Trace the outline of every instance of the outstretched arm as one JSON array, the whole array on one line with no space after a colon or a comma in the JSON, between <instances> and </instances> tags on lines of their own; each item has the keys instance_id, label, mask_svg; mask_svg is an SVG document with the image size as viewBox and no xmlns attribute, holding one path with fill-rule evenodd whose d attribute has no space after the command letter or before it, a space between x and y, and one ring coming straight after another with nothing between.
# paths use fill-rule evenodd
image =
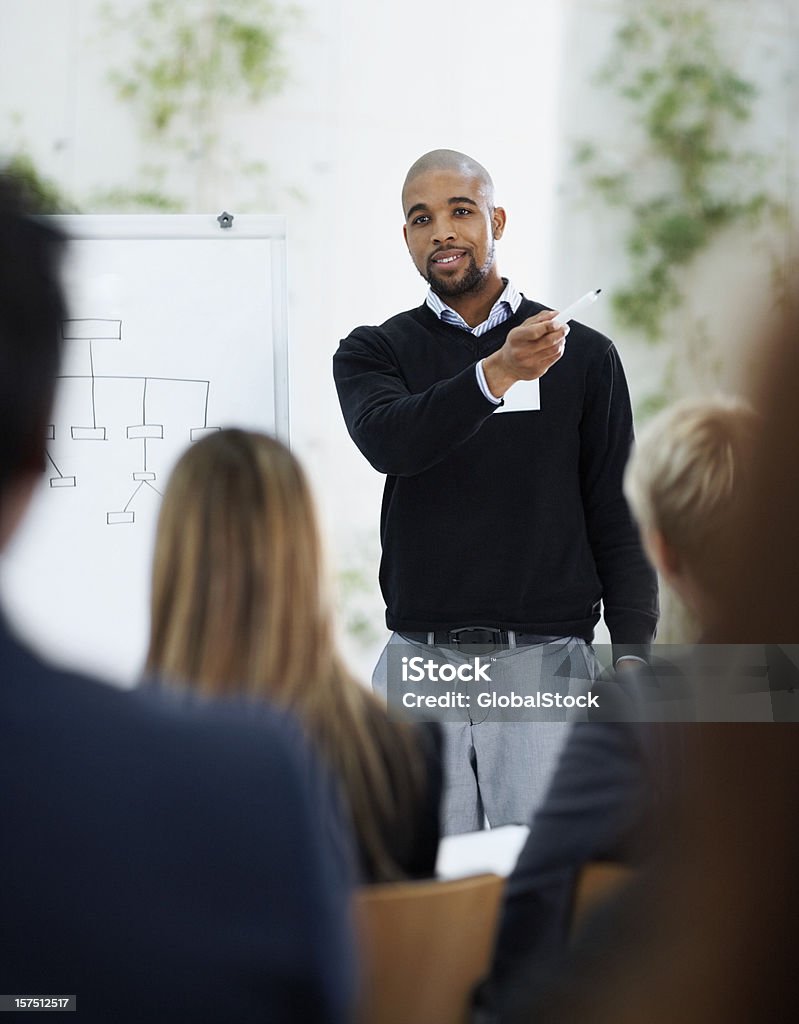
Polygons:
<instances>
[{"instance_id":1,"label":"outstretched arm","mask_svg":"<svg viewBox=\"0 0 799 1024\"><path fill-rule=\"evenodd\" d=\"M334 376L345 421L354 442L376 470L390 475L407 476L418 474L444 459L456 447L472 436L497 407L479 391L474 363L451 378L439 381L420 393L411 392L392 351L375 329L360 328L342 342L334 358ZM487 385L498 399L518 380L533 380L543 375L562 355L566 328L552 328L553 311L545 310L510 331L502 347L482 362Z\"/></svg>"}]
</instances>

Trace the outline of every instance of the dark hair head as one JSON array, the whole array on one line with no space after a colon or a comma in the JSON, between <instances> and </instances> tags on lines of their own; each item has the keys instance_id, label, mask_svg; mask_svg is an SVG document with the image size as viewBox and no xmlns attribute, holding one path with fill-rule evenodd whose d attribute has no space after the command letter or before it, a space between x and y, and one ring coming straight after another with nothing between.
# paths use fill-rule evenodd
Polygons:
<instances>
[{"instance_id":1,"label":"dark hair head","mask_svg":"<svg viewBox=\"0 0 799 1024\"><path fill-rule=\"evenodd\" d=\"M9 480L24 473L38 470L43 464L45 448L45 431L51 408L60 352L61 323L65 315L65 305L59 273L65 238L36 218L37 206L18 178L0 169L0 495Z\"/></svg>"}]
</instances>

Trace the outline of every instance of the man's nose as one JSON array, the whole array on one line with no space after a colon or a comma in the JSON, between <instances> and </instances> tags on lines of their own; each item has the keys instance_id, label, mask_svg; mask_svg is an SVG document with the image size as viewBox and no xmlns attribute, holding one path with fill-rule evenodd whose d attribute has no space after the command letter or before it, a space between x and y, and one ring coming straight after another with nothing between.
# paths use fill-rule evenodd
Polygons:
<instances>
[{"instance_id":1,"label":"man's nose","mask_svg":"<svg viewBox=\"0 0 799 1024\"><path fill-rule=\"evenodd\" d=\"M435 245L440 245L444 242L454 240L457 236L455 227L451 221L437 223L434 227L432 240Z\"/></svg>"}]
</instances>

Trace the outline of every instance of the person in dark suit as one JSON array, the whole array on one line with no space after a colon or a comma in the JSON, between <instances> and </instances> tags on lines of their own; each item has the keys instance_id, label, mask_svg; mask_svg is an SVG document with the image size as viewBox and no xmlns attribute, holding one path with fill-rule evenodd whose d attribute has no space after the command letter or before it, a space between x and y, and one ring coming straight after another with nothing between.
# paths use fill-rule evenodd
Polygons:
<instances>
[{"instance_id":1,"label":"person in dark suit","mask_svg":"<svg viewBox=\"0 0 799 1024\"><path fill-rule=\"evenodd\" d=\"M660 847L683 783L692 727L679 724L695 714L686 673L690 666L663 662L593 684L600 710L594 720L573 725L543 805L533 819L529 836L508 879L491 975L477 996L478 1020L489 1021L529 990L531 971L541 974L564 953L571 933L574 889L581 869L591 861L608 861L639 864ZM757 422L753 409L737 399L687 399L668 408L646 426L626 470L625 489L651 561L701 624L709 620L719 582L719 566L725 551L732 547L736 508L748 487Z\"/></svg>"},{"instance_id":2,"label":"person in dark suit","mask_svg":"<svg viewBox=\"0 0 799 1024\"><path fill-rule=\"evenodd\" d=\"M594 914L569 950L537 977L528 975L526 996L515 1011L502 1017L503 1024L668 1024L743 1024L794 1020L799 997L795 945L799 898L795 867L799 861L799 820L795 811L799 742L795 715L787 716L797 695L782 687L796 677L799 627L799 476L793 468L799 463L799 345L799 276L787 277L785 303L775 314L756 317L744 352L757 355L750 361L754 404L760 415L749 471L724 532L735 541L722 550L715 568L716 600L707 604L702 624L706 645L778 647L782 661L768 663L774 721L704 721L691 728L695 735L685 773L690 782L680 793L667 845L630 886ZM745 661L731 679L747 687L751 682Z\"/></svg>"},{"instance_id":3,"label":"person in dark suit","mask_svg":"<svg viewBox=\"0 0 799 1024\"><path fill-rule=\"evenodd\" d=\"M296 724L265 706L254 716L231 704L176 702L163 695L123 691L41 661L0 622L0 993L12 997L74 995L81 1022L191 1021L195 1022L342 1022L349 1019L353 997L352 940L347 922L350 889L345 844L333 850L330 840L334 812L328 786L304 748ZM8 544L45 465L45 439L59 357L59 334L65 306L57 275L64 242L50 227L30 216L17 183L0 173L0 548Z\"/></svg>"}]
</instances>

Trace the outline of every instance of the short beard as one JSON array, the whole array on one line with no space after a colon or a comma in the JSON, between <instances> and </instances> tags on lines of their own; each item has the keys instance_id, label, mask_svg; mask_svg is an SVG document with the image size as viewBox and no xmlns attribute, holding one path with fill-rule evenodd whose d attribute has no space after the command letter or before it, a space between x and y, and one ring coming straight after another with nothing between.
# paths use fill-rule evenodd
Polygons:
<instances>
[{"instance_id":1,"label":"short beard","mask_svg":"<svg viewBox=\"0 0 799 1024\"><path fill-rule=\"evenodd\" d=\"M472 292L478 291L487 277L494 263L495 255L495 245L493 239L483 267L478 266L473 256L469 254L467 270L459 280L445 281L438 279L428 265L428 273L422 275L434 291L442 297L447 298L454 298Z\"/></svg>"}]
</instances>

